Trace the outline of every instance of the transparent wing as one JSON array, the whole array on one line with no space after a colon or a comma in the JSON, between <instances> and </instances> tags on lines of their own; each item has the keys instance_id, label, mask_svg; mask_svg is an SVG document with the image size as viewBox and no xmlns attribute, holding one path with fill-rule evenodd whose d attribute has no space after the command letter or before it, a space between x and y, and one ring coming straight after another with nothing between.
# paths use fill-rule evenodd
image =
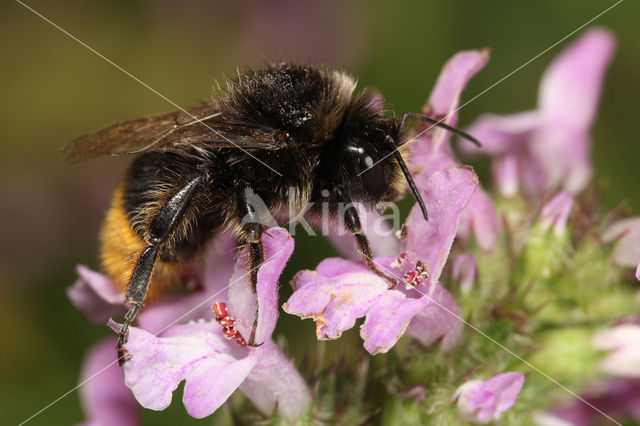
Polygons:
<instances>
[{"instance_id":1,"label":"transparent wing","mask_svg":"<svg viewBox=\"0 0 640 426\"><path fill-rule=\"evenodd\" d=\"M183 111L179 110L143 118L117 123L77 139L61 150L64 160L74 163L104 155L123 155L154 151L170 150L191 145L206 145L207 147L237 149L262 149L275 150L284 148L286 145L276 137L276 130L243 123L232 122L224 118L217 104L208 104Z\"/></svg>"}]
</instances>

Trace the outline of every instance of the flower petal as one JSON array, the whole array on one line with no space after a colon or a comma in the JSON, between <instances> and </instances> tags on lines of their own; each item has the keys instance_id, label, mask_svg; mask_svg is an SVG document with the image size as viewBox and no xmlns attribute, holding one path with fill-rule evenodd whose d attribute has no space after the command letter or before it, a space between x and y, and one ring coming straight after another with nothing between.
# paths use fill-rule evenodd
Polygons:
<instances>
[{"instance_id":1,"label":"flower petal","mask_svg":"<svg viewBox=\"0 0 640 426\"><path fill-rule=\"evenodd\" d=\"M485 252L492 252L498 242L501 229L501 225L496 210L490 197L482 187L478 186L476 190L472 195L467 205L463 209L460 215L458 224L457 235L467 241L471 230L473 232L476 244Z\"/></svg>"},{"instance_id":2,"label":"flower petal","mask_svg":"<svg viewBox=\"0 0 640 426\"><path fill-rule=\"evenodd\" d=\"M619 239L615 246L612 254L612 258L615 263L622 266L635 267L640 261L640 226L638 226L633 228L627 233Z\"/></svg>"},{"instance_id":3,"label":"flower petal","mask_svg":"<svg viewBox=\"0 0 640 426\"><path fill-rule=\"evenodd\" d=\"M605 73L615 49L615 39L609 32L603 29L597 28L585 32L556 58L548 68L543 76L539 91L539 107L548 119L556 122L560 121L585 130L589 128L596 112Z\"/></svg>"},{"instance_id":4,"label":"flower petal","mask_svg":"<svg viewBox=\"0 0 640 426\"><path fill-rule=\"evenodd\" d=\"M513 406L524 383L524 374L517 372L507 372L495 376L485 382L478 380L472 380L465 383L457 390L454 398L458 399L458 410L462 417L469 421L476 423L483 423L493 420L499 419L501 413Z\"/></svg>"},{"instance_id":5,"label":"flower petal","mask_svg":"<svg viewBox=\"0 0 640 426\"><path fill-rule=\"evenodd\" d=\"M636 342L615 350L603 358L599 365L600 370L613 376L631 378L640 378L640 343Z\"/></svg>"},{"instance_id":6,"label":"flower petal","mask_svg":"<svg viewBox=\"0 0 640 426\"><path fill-rule=\"evenodd\" d=\"M427 302L424 308L414 316L407 329L407 333L419 341L423 347L427 347L441 339L440 350L446 352L453 348L457 343L461 335L464 323L461 317L460 309L451 294L439 284L433 284L430 291L421 298Z\"/></svg>"},{"instance_id":7,"label":"flower petal","mask_svg":"<svg viewBox=\"0 0 640 426\"><path fill-rule=\"evenodd\" d=\"M366 265L360 260L355 261L339 258L327 258L318 264L316 271L320 275L328 277L336 277L345 274L357 272L363 272L370 271Z\"/></svg>"},{"instance_id":8,"label":"flower petal","mask_svg":"<svg viewBox=\"0 0 640 426\"><path fill-rule=\"evenodd\" d=\"M541 225L545 230L550 228L553 226L555 234L559 236L564 234L566 230L568 218L574 203L574 199L572 195L565 191L560 191L556 196L543 206L540 217Z\"/></svg>"},{"instance_id":9,"label":"flower petal","mask_svg":"<svg viewBox=\"0 0 640 426\"><path fill-rule=\"evenodd\" d=\"M405 223L406 233L404 244L405 251L413 252L417 257L428 265L430 273L429 283L437 283L454 240L460 212L468 203L478 184L477 176L470 167L460 166L435 173L422 190L422 195L429 212L430 219L426 222L418 206L414 205Z\"/></svg>"},{"instance_id":10,"label":"flower petal","mask_svg":"<svg viewBox=\"0 0 640 426\"><path fill-rule=\"evenodd\" d=\"M528 160L532 166L530 176L525 176L524 185L528 192L533 194L541 192L542 190L549 191L557 187L561 187L574 194L578 193L589 183L592 174L591 155L591 138L586 130L554 124L549 124L542 127L532 135L528 148L530 152ZM536 172L543 175L541 177L535 176Z\"/></svg>"},{"instance_id":11,"label":"flower petal","mask_svg":"<svg viewBox=\"0 0 640 426\"><path fill-rule=\"evenodd\" d=\"M364 316L379 296L387 291L388 284L385 280L369 271L369 270L354 272L350 272L333 277L321 275L318 271L303 271L294 278L293 283L295 291L283 307L286 312L305 318L313 318L316 323L318 338L322 340L329 339L336 339L346 330L353 327L357 318ZM338 263L340 259L326 259L323 263Z\"/></svg>"},{"instance_id":12,"label":"flower petal","mask_svg":"<svg viewBox=\"0 0 640 426\"><path fill-rule=\"evenodd\" d=\"M294 246L294 240L284 228L271 228L264 232L261 240L265 255L265 261L258 270L256 294L252 293L247 265L248 247L242 250L235 267L228 292L228 299L236 316L236 326L243 336L249 336L256 312L256 299L259 303L258 318L258 324L255 337L257 342L261 343L270 339L276 324L278 316L278 281L286 263L292 254Z\"/></svg>"},{"instance_id":13,"label":"flower petal","mask_svg":"<svg viewBox=\"0 0 640 426\"><path fill-rule=\"evenodd\" d=\"M607 243L618 239L612 254L612 259L615 264L622 266L635 267L640 264L640 217L633 217L618 221L609 226L604 232L602 236L602 240ZM635 276L638 277L638 271Z\"/></svg>"},{"instance_id":14,"label":"flower petal","mask_svg":"<svg viewBox=\"0 0 640 426\"><path fill-rule=\"evenodd\" d=\"M276 406L280 414L285 418L291 421L298 419L305 411L309 404L311 399L309 391L304 381L292 364L283 355L273 343L269 341L256 349L256 356L258 360L252 372L239 387L263 413L270 415Z\"/></svg>"},{"instance_id":15,"label":"flower petal","mask_svg":"<svg viewBox=\"0 0 640 426\"><path fill-rule=\"evenodd\" d=\"M458 282L463 293L467 294L471 289L476 278L477 274L477 264L475 258L472 254L463 253L457 256L452 265L452 278Z\"/></svg>"},{"instance_id":16,"label":"flower petal","mask_svg":"<svg viewBox=\"0 0 640 426\"><path fill-rule=\"evenodd\" d=\"M202 418L211 414L219 408L240 385L245 379L256 363L256 358L252 356L239 360L227 355L218 354L207 356L195 362L192 368L188 370L184 377L186 381L184 388L183 403L189 415L196 418Z\"/></svg>"},{"instance_id":17,"label":"flower petal","mask_svg":"<svg viewBox=\"0 0 640 426\"><path fill-rule=\"evenodd\" d=\"M126 313L127 308L124 304L125 297L123 293L119 292L112 281L104 275L93 271L82 265L78 265L76 269L79 277L73 285L67 289L67 295L74 306L83 313L88 320L94 323L104 323L110 316L121 316Z\"/></svg>"},{"instance_id":18,"label":"flower petal","mask_svg":"<svg viewBox=\"0 0 640 426\"><path fill-rule=\"evenodd\" d=\"M512 154L506 154L495 159L493 163L493 177L499 188L502 195L507 198L512 198L517 194L519 185L518 178L518 159L516 155Z\"/></svg>"},{"instance_id":19,"label":"flower petal","mask_svg":"<svg viewBox=\"0 0 640 426\"><path fill-rule=\"evenodd\" d=\"M188 413L195 417L203 417L212 413L225 401L247 376L256 363L256 358L250 354L244 358L239 360L229 353L228 343L222 336L220 326L215 323L204 323L174 326L170 329L167 337L159 338L139 328L131 327L129 331L129 338L125 348L132 357L124 364L125 382L141 405L154 410L163 410L170 404L173 392L182 380L186 380L183 400Z\"/></svg>"},{"instance_id":20,"label":"flower petal","mask_svg":"<svg viewBox=\"0 0 640 426\"><path fill-rule=\"evenodd\" d=\"M367 312L367 317L360 330L360 334L364 342L364 347L370 354L374 355L387 352L397 341L404 333L412 318L430 302L427 298L409 299L405 295L398 291L387 291L377 298Z\"/></svg>"},{"instance_id":21,"label":"flower petal","mask_svg":"<svg viewBox=\"0 0 640 426\"><path fill-rule=\"evenodd\" d=\"M80 395L82 404L87 417L85 424L96 425L111 425L116 424L126 426L134 426L139 424L139 415L136 402L131 392L124 384L124 371L116 364L116 338L110 338L102 341L92 348L85 359L80 380Z\"/></svg>"},{"instance_id":22,"label":"flower petal","mask_svg":"<svg viewBox=\"0 0 640 426\"><path fill-rule=\"evenodd\" d=\"M458 53L447 62L440 74L428 101L423 110L430 116L443 119L444 123L454 126L457 121L457 112L460 96L470 78L486 64L489 54L488 50L477 50ZM415 143L409 147L411 171L415 182L418 188L422 188L435 171L455 166L456 162L453 157L448 141L450 137L450 132L444 129L430 125L418 124L417 128L419 132Z\"/></svg>"},{"instance_id":23,"label":"flower petal","mask_svg":"<svg viewBox=\"0 0 640 426\"><path fill-rule=\"evenodd\" d=\"M485 389L495 395L497 399L497 403L493 419L497 419L501 413L507 410L515 404L517 397L523 386L524 382L524 375L519 372L507 372L494 376L485 383Z\"/></svg>"},{"instance_id":24,"label":"flower petal","mask_svg":"<svg viewBox=\"0 0 640 426\"><path fill-rule=\"evenodd\" d=\"M463 153L470 155L482 153L495 156L523 149L526 142L532 134L543 122L543 118L537 110L533 110L507 115L486 114L479 117L466 131L473 136L482 142L482 147L478 147L472 144L461 144L460 148Z\"/></svg>"},{"instance_id":25,"label":"flower petal","mask_svg":"<svg viewBox=\"0 0 640 426\"><path fill-rule=\"evenodd\" d=\"M622 377L640 377L640 325L630 323L616 326L606 330L601 331L595 334L592 341L593 346L602 350L613 350L600 362L600 369L605 372L612 375Z\"/></svg>"},{"instance_id":26,"label":"flower petal","mask_svg":"<svg viewBox=\"0 0 640 426\"><path fill-rule=\"evenodd\" d=\"M629 233L636 228L640 228L640 217L632 217L617 221L612 224L603 232L602 237L603 242L608 243L620 238Z\"/></svg>"},{"instance_id":27,"label":"flower petal","mask_svg":"<svg viewBox=\"0 0 640 426\"><path fill-rule=\"evenodd\" d=\"M595 334L591 342L596 349L607 350L620 348L632 343L640 345L640 325L632 324L622 324L599 332Z\"/></svg>"},{"instance_id":28,"label":"flower petal","mask_svg":"<svg viewBox=\"0 0 640 426\"><path fill-rule=\"evenodd\" d=\"M489 59L489 49L466 51L455 54L445 65L438 78L432 91L427 104L424 109L433 117L447 117L443 122L455 127L457 120L457 110L459 103L461 94L470 79L481 69L485 66ZM450 133L444 129L440 128L433 128L433 146L437 147L448 141Z\"/></svg>"}]
</instances>

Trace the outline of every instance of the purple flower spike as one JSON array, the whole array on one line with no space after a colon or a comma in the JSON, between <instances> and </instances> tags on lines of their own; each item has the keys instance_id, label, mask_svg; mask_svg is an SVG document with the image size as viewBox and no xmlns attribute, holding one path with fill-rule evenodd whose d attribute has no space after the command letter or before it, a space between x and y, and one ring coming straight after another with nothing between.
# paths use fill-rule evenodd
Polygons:
<instances>
[{"instance_id":1,"label":"purple flower spike","mask_svg":"<svg viewBox=\"0 0 640 426\"><path fill-rule=\"evenodd\" d=\"M441 350L446 351L455 345L462 330L460 311L453 298L438 282L456 233L456 227L460 213L471 197L477 185L477 177L469 167L455 167L434 174L423 190L423 198L430 212L430 220L425 222L418 207L414 206L405 225L403 246L404 250L397 258L383 257L373 259L374 263L383 271L407 284L407 290L401 282L393 289L388 289L388 282L368 269L362 262L333 258L327 259L320 263L315 271L300 271L293 280L294 293L283 307L286 312L316 321L316 332L319 339L336 339L346 330L354 326L357 318L366 317L360 329L365 349L372 354L387 352L406 331L426 346L442 339Z\"/></svg>"},{"instance_id":2,"label":"purple flower spike","mask_svg":"<svg viewBox=\"0 0 640 426\"><path fill-rule=\"evenodd\" d=\"M544 74L539 91L538 109L508 116L486 115L477 120L467 131L483 142L483 147L479 149L466 144L460 147L467 153L484 153L494 156L494 174L503 195L514 196L519 186L528 194L537 194L561 187L574 194L580 192L588 183L591 177L591 142L589 131L594 119L605 73L615 49L615 40L609 32L601 29L593 29L586 32L555 59Z\"/></svg>"},{"instance_id":3,"label":"purple flower spike","mask_svg":"<svg viewBox=\"0 0 640 426\"><path fill-rule=\"evenodd\" d=\"M486 381L476 380L472 380L465 383L459 387L454 396L457 401L458 413L466 420L475 423L486 423L492 420L498 420L503 412L510 408L515 404L517 397L523 386L524 382L524 374L517 372L508 372L499 374Z\"/></svg>"},{"instance_id":4,"label":"purple flower spike","mask_svg":"<svg viewBox=\"0 0 640 426\"><path fill-rule=\"evenodd\" d=\"M131 357L124 365L125 382L141 405L154 410L162 410L170 404L173 392L181 381L185 381L183 402L188 413L194 417L201 418L212 414L239 387L265 414L271 414L276 406L283 417L294 421L304 412L310 400L309 390L295 369L274 344L271 337L278 314L277 287L279 277L293 250L293 238L282 228L271 228L263 235L262 242L265 249L266 261L258 270L257 300L249 287L246 263L248 247L240 254L228 292L219 295L217 306L222 306L230 315L212 320L174 326L165 331L161 337L157 337L139 328L132 327L125 348ZM257 347L246 346L255 314L256 302L260 308L256 339L261 345ZM111 327L118 331L118 325L112 322Z\"/></svg>"},{"instance_id":5,"label":"purple flower spike","mask_svg":"<svg viewBox=\"0 0 640 426\"><path fill-rule=\"evenodd\" d=\"M477 275L477 264L474 256L470 254L460 254L454 261L452 267L452 275L453 279L459 282L462 291L465 295L470 292Z\"/></svg>"},{"instance_id":6,"label":"purple flower spike","mask_svg":"<svg viewBox=\"0 0 640 426\"><path fill-rule=\"evenodd\" d=\"M134 426L139 424L139 415L135 399L124 383L124 371L116 364L115 338L110 338L102 341L92 348L84 361L80 383L84 385L80 386L80 395L83 408L87 416L87 420L83 424L87 426L98 426L111 425Z\"/></svg>"},{"instance_id":7,"label":"purple flower spike","mask_svg":"<svg viewBox=\"0 0 640 426\"><path fill-rule=\"evenodd\" d=\"M553 199L543 206L541 213L541 224L545 230L551 228L553 225L554 232L558 237L564 234L566 230L568 218L574 203L574 199L572 195L565 191L560 191Z\"/></svg>"}]
</instances>

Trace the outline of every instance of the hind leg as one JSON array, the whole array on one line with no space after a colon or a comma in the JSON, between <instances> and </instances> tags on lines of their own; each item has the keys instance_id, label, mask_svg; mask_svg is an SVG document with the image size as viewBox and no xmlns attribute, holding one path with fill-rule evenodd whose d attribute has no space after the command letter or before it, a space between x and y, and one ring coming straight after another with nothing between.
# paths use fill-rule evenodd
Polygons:
<instances>
[{"instance_id":1,"label":"hind leg","mask_svg":"<svg viewBox=\"0 0 640 426\"><path fill-rule=\"evenodd\" d=\"M201 175L192 179L175 194L171 197L156 216L150 223L147 237L149 245L140 254L129 283L126 295L126 302L132 306L125 315L123 324L118 334L117 348L119 365L123 365L128 359L128 355L122 346L127 342L128 330L143 306L148 290L151 277L159 250L169 237L182 217L184 212L201 182L205 179L205 175Z\"/></svg>"}]
</instances>

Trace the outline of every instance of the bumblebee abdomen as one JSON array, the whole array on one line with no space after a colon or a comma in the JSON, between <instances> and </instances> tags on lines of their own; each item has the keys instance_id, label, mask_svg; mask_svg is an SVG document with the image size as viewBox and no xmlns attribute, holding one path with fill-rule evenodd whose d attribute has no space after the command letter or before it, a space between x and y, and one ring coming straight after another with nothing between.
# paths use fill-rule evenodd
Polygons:
<instances>
[{"instance_id":1,"label":"bumblebee abdomen","mask_svg":"<svg viewBox=\"0 0 640 426\"><path fill-rule=\"evenodd\" d=\"M110 277L122 292L126 292L134 269L141 253L149 245L132 229L129 215L125 208L124 199L124 184L121 184L114 193L111 205L100 233L101 249L101 263L103 271ZM158 259L154 267L149 286L147 300L151 300L162 294L171 287L182 282L189 275L190 267L190 262L171 262Z\"/></svg>"}]
</instances>

